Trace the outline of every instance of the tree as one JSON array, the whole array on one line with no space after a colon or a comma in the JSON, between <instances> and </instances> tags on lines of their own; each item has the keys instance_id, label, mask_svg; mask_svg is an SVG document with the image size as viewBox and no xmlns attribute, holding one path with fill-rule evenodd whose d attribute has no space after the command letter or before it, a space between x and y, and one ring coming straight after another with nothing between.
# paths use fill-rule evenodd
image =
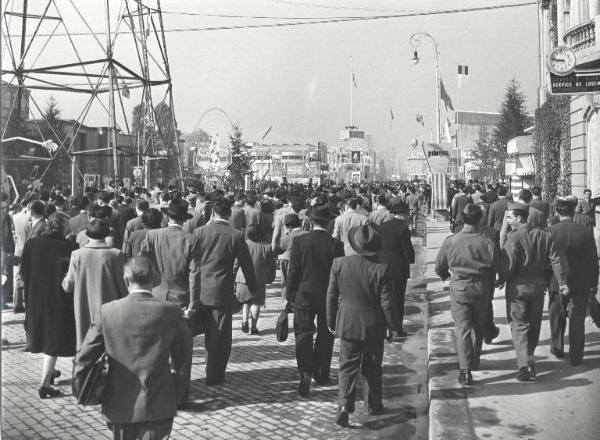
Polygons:
<instances>
[{"instance_id":1,"label":"tree","mask_svg":"<svg viewBox=\"0 0 600 440\"><path fill-rule=\"evenodd\" d=\"M503 169L500 168L503 164L501 154L495 143L491 132L485 126L481 126L475 148L471 153L474 159L473 161L478 167L483 177L487 179L495 179L499 177L503 174Z\"/></svg>"},{"instance_id":2,"label":"tree","mask_svg":"<svg viewBox=\"0 0 600 440\"><path fill-rule=\"evenodd\" d=\"M43 136L43 140L51 140L58 145L63 145L64 149L60 148L53 153L54 158L43 180L51 185L59 184L65 186L70 185L70 172L71 160L65 150L70 146L70 140L68 134L63 125L61 118L61 111L55 98L51 96L48 101L44 110L44 120L39 125ZM38 147L34 153L38 156L47 156L47 153L41 150L42 147ZM44 164L41 169L45 168Z\"/></svg>"},{"instance_id":3,"label":"tree","mask_svg":"<svg viewBox=\"0 0 600 440\"><path fill-rule=\"evenodd\" d=\"M229 175L228 179L230 187L237 189L244 189L245 176L251 172L251 164L252 160L245 147L241 130L237 124L235 124L230 135L231 163L229 167Z\"/></svg>"},{"instance_id":4,"label":"tree","mask_svg":"<svg viewBox=\"0 0 600 440\"><path fill-rule=\"evenodd\" d=\"M513 77L508 83L504 99L499 110L501 114L500 122L493 132L493 141L498 151L499 166L504 170L504 161L506 157L506 147L509 140L517 136L521 136L525 130L532 122L526 111L525 97L521 90L520 83Z\"/></svg>"}]
</instances>

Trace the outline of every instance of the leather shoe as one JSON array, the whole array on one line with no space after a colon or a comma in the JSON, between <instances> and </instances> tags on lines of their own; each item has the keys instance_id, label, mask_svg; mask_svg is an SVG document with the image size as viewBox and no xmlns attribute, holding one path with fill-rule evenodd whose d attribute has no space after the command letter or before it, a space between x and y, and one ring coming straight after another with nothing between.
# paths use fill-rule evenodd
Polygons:
<instances>
[{"instance_id":1,"label":"leather shoe","mask_svg":"<svg viewBox=\"0 0 600 440\"><path fill-rule=\"evenodd\" d=\"M531 377L528 367L522 367L517 371L516 375L516 379L523 382L528 381L532 378Z\"/></svg>"},{"instance_id":2,"label":"leather shoe","mask_svg":"<svg viewBox=\"0 0 600 440\"><path fill-rule=\"evenodd\" d=\"M468 386L473 384L473 380L471 371L466 369L464 370L460 370L460 373L458 378L458 382L462 385L466 385Z\"/></svg>"},{"instance_id":3,"label":"leather shoe","mask_svg":"<svg viewBox=\"0 0 600 440\"><path fill-rule=\"evenodd\" d=\"M492 343L495 338L497 338L500 332L500 330L498 327L494 327L494 330L492 334L490 335L486 335L485 339L484 337L484 342L489 345L490 344Z\"/></svg>"},{"instance_id":4,"label":"leather shoe","mask_svg":"<svg viewBox=\"0 0 600 440\"><path fill-rule=\"evenodd\" d=\"M249 326L247 322L242 322L242 324L241 328L243 333L248 333L249 331Z\"/></svg>"},{"instance_id":5,"label":"leather shoe","mask_svg":"<svg viewBox=\"0 0 600 440\"><path fill-rule=\"evenodd\" d=\"M534 363L533 362L529 362L527 367L530 375L531 380L535 380L537 374Z\"/></svg>"},{"instance_id":6,"label":"leather shoe","mask_svg":"<svg viewBox=\"0 0 600 440\"><path fill-rule=\"evenodd\" d=\"M345 406L341 406L343 407L339 407L337 417L336 424L340 426L345 428L349 426L349 412Z\"/></svg>"},{"instance_id":7,"label":"leather shoe","mask_svg":"<svg viewBox=\"0 0 600 440\"><path fill-rule=\"evenodd\" d=\"M54 371L51 376L50 380L50 384L53 385L55 384L55 379L60 377L61 375L61 371L59 370L54 370Z\"/></svg>"},{"instance_id":8,"label":"leather shoe","mask_svg":"<svg viewBox=\"0 0 600 440\"><path fill-rule=\"evenodd\" d=\"M553 354L555 358L559 359L564 357L564 350L552 347L550 351L551 351L551 354Z\"/></svg>"},{"instance_id":9,"label":"leather shoe","mask_svg":"<svg viewBox=\"0 0 600 440\"><path fill-rule=\"evenodd\" d=\"M314 374L313 377L317 385L328 385L330 382L330 378L328 377L322 377L318 375Z\"/></svg>"},{"instance_id":10,"label":"leather shoe","mask_svg":"<svg viewBox=\"0 0 600 440\"><path fill-rule=\"evenodd\" d=\"M353 401L348 401L344 406L346 409L348 413L354 413L355 409L355 402Z\"/></svg>"},{"instance_id":11,"label":"leather shoe","mask_svg":"<svg viewBox=\"0 0 600 440\"><path fill-rule=\"evenodd\" d=\"M385 409L382 403L380 402L381 403L373 404L369 404L367 405L368 413L371 415L381 415L384 413Z\"/></svg>"},{"instance_id":12,"label":"leather shoe","mask_svg":"<svg viewBox=\"0 0 600 440\"><path fill-rule=\"evenodd\" d=\"M311 376L307 374L302 374L300 381L298 390L301 397L307 397L310 393L310 388Z\"/></svg>"}]
</instances>

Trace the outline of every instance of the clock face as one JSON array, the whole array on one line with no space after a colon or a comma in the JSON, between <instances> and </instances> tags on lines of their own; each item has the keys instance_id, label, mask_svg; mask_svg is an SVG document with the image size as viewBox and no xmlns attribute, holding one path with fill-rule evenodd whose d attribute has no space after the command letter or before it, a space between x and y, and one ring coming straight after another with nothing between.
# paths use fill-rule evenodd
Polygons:
<instances>
[{"instance_id":1,"label":"clock face","mask_svg":"<svg viewBox=\"0 0 600 440\"><path fill-rule=\"evenodd\" d=\"M565 76L571 73L575 68L576 62L575 55L572 49L564 46L562 46L554 49L550 54L548 58L548 67L551 72L557 75Z\"/></svg>"}]
</instances>

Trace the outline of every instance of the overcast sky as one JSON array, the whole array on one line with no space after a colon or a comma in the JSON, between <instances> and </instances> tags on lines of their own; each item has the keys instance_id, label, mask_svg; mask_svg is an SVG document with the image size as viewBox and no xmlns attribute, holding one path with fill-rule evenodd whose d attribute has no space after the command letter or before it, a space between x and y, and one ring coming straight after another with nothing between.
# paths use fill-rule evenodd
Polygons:
<instances>
[{"instance_id":1,"label":"overcast sky","mask_svg":"<svg viewBox=\"0 0 600 440\"><path fill-rule=\"evenodd\" d=\"M205 109L220 107L239 123L247 140L259 140L269 127L273 127L264 143L314 143L321 141L337 145L339 131L350 123L351 56L357 87L354 91L353 123L368 134L373 134L376 149L381 151L393 148L402 156L409 155L411 139L435 136L434 50L427 40L419 49L421 61L416 67L411 60L410 35L415 32L429 32L439 44L440 73L455 106L463 110L497 111L502 100L507 82L514 76L521 82L529 110L533 111L536 104L537 74L537 18L535 5L507 9L295 26L166 33L178 123L182 131L192 131ZM524 4L528 0L334 0L325 2L318 0L214 0L192 1L162 0L162 8L166 12L280 17L276 19L233 18L163 14L165 29L223 27L299 22L307 16L316 20L329 18L385 15L510 4ZM67 39L61 36L57 45L48 45L36 66L76 59ZM103 1L77 0L77 5L94 30L105 31ZM55 92L65 118L78 118L86 97ZM229 123L219 112L210 112L199 126L208 132L226 135ZM85 27L68 0L56 0L71 32L85 31ZM99 46L92 37L73 36L82 59L95 59ZM94 106L86 119L88 125L106 125L106 117L99 106ZM469 65L469 74L457 99L456 70L458 64ZM137 67L137 57L130 49L124 49L116 55L123 64ZM138 100L135 91L125 105L128 114ZM41 105L47 100L49 92L35 92ZM424 115L425 127L420 127L415 121L416 112ZM114 16L122 1L114 0L110 2ZM9 9L19 8L20 2L9 0ZM390 134L390 108L395 116Z\"/></svg>"}]
</instances>

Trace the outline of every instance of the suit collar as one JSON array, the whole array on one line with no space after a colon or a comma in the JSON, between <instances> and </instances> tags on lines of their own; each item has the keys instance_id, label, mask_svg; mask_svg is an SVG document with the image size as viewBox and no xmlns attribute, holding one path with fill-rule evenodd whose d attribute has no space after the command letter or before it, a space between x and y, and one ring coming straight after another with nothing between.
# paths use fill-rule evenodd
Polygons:
<instances>
[{"instance_id":1,"label":"suit collar","mask_svg":"<svg viewBox=\"0 0 600 440\"><path fill-rule=\"evenodd\" d=\"M147 290L137 289L129 292L130 293L126 296L129 298L146 298L150 297L154 298L151 291Z\"/></svg>"}]
</instances>

